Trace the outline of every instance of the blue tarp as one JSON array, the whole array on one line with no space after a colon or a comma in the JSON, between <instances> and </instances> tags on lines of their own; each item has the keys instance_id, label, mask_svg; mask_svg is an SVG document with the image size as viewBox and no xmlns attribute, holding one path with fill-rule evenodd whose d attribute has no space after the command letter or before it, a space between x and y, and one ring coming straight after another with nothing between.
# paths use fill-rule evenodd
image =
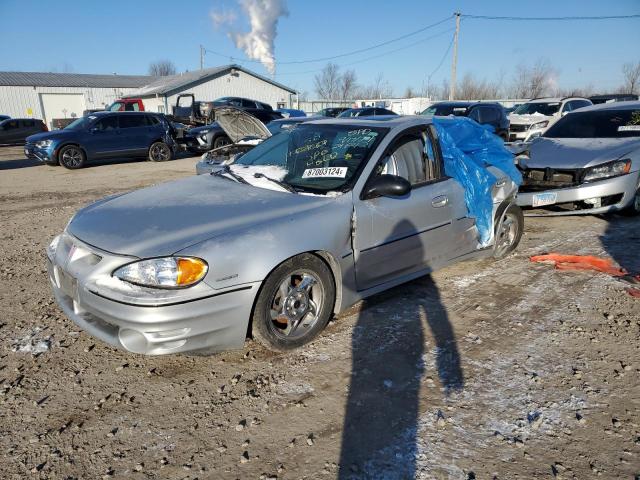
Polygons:
<instances>
[{"instance_id":1,"label":"blue tarp","mask_svg":"<svg viewBox=\"0 0 640 480\"><path fill-rule=\"evenodd\" d=\"M466 117L434 117L433 122L438 132L444 160L445 173L462 184L465 190L465 199L470 217L475 218L481 244L485 246L492 236L492 214L493 210L492 189L498 179L485 168L490 165L497 167L505 173L518 185L522 185L522 176L515 166L513 154L504 147L503 140L493 134L493 128L489 126L483 126Z\"/></svg>"}]
</instances>

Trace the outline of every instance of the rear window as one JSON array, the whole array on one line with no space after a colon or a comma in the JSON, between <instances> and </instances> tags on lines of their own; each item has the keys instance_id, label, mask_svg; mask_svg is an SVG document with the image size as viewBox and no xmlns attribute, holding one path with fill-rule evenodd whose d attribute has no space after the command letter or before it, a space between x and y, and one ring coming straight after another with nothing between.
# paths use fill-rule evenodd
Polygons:
<instances>
[{"instance_id":1,"label":"rear window","mask_svg":"<svg viewBox=\"0 0 640 480\"><path fill-rule=\"evenodd\" d=\"M447 104L439 104L433 105L422 112L422 115L448 116L450 115L461 116L465 116L467 112L468 107L463 105Z\"/></svg>"},{"instance_id":2,"label":"rear window","mask_svg":"<svg viewBox=\"0 0 640 480\"><path fill-rule=\"evenodd\" d=\"M609 110L572 113L564 117L551 127L543 136L550 138L615 138L640 137L640 109L630 110Z\"/></svg>"}]
</instances>

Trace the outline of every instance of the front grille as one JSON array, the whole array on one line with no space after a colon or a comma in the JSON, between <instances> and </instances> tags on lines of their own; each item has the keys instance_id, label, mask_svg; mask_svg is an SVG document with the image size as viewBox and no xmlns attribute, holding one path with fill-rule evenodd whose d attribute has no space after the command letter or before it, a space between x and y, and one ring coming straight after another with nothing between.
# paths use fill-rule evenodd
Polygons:
<instances>
[{"instance_id":1,"label":"front grille","mask_svg":"<svg viewBox=\"0 0 640 480\"><path fill-rule=\"evenodd\" d=\"M523 192L531 192L562 188L573 187L579 185L582 181L583 173L583 169L565 169L559 170L549 168L545 169L527 169L522 171L523 179L523 183L519 190Z\"/></svg>"},{"instance_id":2,"label":"front grille","mask_svg":"<svg viewBox=\"0 0 640 480\"><path fill-rule=\"evenodd\" d=\"M529 130L530 126L531 125L521 124L511 124L510 127L510 132L524 132Z\"/></svg>"}]
</instances>

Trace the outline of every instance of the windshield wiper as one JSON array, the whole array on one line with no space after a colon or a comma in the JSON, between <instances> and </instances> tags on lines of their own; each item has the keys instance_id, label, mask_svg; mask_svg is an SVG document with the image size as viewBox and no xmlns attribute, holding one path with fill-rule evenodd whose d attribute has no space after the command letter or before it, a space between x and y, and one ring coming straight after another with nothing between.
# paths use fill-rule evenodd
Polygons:
<instances>
[{"instance_id":1,"label":"windshield wiper","mask_svg":"<svg viewBox=\"0 0 640 480\"><path fill-rule=\"evenodd\" d=\"M247 184L250 185L250 183L241 176L234 173L230 169L229 165L223 165L222 168L211 173L211 175L218 176L224 178L229 178L223 175L229 175L233 179L239 183Z\"/></svg>"},{"instance_id":2,"label":"windshield wiper","mask_svg":"<svg viewBox=\"0 0 640 480\"><path fill-rule=\"evenodd\" d=\"M255 178L263 178L272 182L292 193L297 194L298 192L295 188L288 184L279 180L269 177L261 173L256 172L254 175Z\"/></svg>"}]
</instances>

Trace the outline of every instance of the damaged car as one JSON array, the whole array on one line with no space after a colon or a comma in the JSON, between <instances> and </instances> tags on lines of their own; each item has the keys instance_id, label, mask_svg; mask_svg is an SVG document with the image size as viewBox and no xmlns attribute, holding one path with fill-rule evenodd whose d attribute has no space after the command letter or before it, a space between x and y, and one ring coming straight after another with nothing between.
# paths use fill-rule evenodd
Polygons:
<instances>
[{"instance_id":1,"label":"damaged car","mask_svg":"<svg viewBox=\"0 0 640 480\"><path fill-rule=\"evenodd\" d=\"M112 345L140 354L167 354L181 352L209 352L242 347L248 333L271 350L286 351L305 345L323 330L330 318L362 299L455 262L478 257L502 258L516 248L522 233L524 217L514 201L520 176L500 140L466 118L462 136L458 123L436 121L426 117L395 117L386 119L315 120L273 136L215 174L194 176L102 199L80 210L47 248L49 279L57 302L68 317L88 333ZM486 206L486 218L474 217L470 209L483 202Z\"/></svg>"},{"instance_id":2,"label":"damaged car","mask_svg":"<svg viewBox=\"0 0 640 480\"><path fill-rule=\"evenodd\" d=\"M521 207L544 207L547 214L563 215L574 214L599 214L616 211L622 211L634 214L640 214L640 102L615 102L588 107L568 114L551 127L543 136L532 143L527 154L517 157L517 162L523 176L523 183L516 199Z\"/></svg>"},{"instance_id":3,"label":"damaged car","mask_svg":"<svg viewBox=\"0 0 640 480\"><path fill-rule=\"evenodd\" d=\"M290 129L301 123L316 119L318 117L298 117L274 120L265 125L260 120L244 111L230 107L216 108L217 127L228 141L223 145L212 149L202 155L201 159L196 165L196 174L210 173L221 165L229 163L239 156L249 151L264 140L284 130Z\"/></svg>"}]
</instances>

